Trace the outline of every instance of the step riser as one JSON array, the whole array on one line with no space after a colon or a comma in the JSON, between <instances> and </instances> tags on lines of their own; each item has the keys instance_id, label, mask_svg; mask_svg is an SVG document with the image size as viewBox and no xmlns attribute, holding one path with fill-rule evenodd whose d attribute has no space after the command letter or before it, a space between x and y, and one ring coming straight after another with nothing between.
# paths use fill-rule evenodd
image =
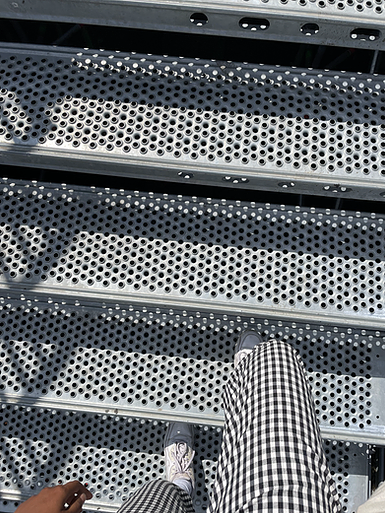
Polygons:
<instances>
[{"instance_id":1,"label":"step riser","mask_svg":"<svg viewBox=\"0 0 385 513\"><path fill-rule=\"evenodd\" d=\"M32 6L19 2L9 2L0 0L0 16L4 18L113 26L152 30L171 31L186 33L225 36L236 38L258 39L323 45L344 46L349 48L384 49L382 16L383 8L380 2L366 3L341 1L337 3L320 1L301 2L269 0L263 0L263 4L250 1L246 3L234 0L220 2L166 1L116 1L112 3L105 0L72 2L70 8L58 0L52 0L48 3L43 0L35 0Z\"/></svg>"}]
</instances>

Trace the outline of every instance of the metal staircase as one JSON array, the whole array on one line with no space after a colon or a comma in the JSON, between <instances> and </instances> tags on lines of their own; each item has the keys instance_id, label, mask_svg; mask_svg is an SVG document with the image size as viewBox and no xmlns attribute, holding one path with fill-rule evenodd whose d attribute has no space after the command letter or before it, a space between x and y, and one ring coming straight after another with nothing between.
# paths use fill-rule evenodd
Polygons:
<instances>
[{"instance_id":1,"label":"metal staircase","mask_svg":"<svg viewBox=\"0 0 385 513\"><path fill-rule=\"evenodd\" d=\"M0 156L2 164L51 170L52 183L5 178L0 183L0 349L2 368L0 377L1 431L0 511L13 512L18 502L47 485L80 478L95 494L86 511L114 512L126 497L146 481L163 475L162 444L166 421L181 420L197 425L197 513L206 510L220 447L222 426L221 391L232 369L235 340L244 327L254 327L264 336L286 340L300 352L308 371L328 459L338 487L344 511L354 513L371 491L371 447L385 445L385 339L383 306L385 253L384 214L339 210L339 198L385 201L383 120L385 83L381 76L101 51L2 43L0 50ZM357 47L382 49L377 36L381 2L297 3L257 6L254 1L201 4L198 18L188 2L154 6L144 11L144 2L115 2L109 19L104 19L108 3L101 2L91 21L90 3L83 0L60 14L61 2L0 2L2 17L70 21L118 24L113 13L132 13L119 24L149 28L157 19L156 29L180 30L182 16L190 30L234 36L233 20L240 16L261 20L269 7L269 26L250 28L253 36L289 41L307 39L328 45L346 36ZM201 185L200 197L114 189L116 177L143 178ZM286 205L265 203L264 190L336 197L336 209L292 207L290 193ZM53 183L56 170L105 175L105 188ZM239 190L239 201L207 198L207 185L229 186ZM255 190L255 202L241 200L244 190ZM309 26L293 38L294 23L304 28L304 15ZM247 31L237 20L238 37Z\"/></svg>"}]
</instances>

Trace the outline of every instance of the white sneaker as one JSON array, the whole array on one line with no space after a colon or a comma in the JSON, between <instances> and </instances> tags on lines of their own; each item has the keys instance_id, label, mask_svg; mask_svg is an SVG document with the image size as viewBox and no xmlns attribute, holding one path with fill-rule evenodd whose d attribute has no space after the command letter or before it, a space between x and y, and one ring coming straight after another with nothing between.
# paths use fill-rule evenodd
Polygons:
<instances>
[{"instance_id":1,"label":"white sneaker","mask_svg":"<svg viewBox=\"0 0 385 513\"><path fill-rule=\"evenodd\" d=\"M196 452L193 450L194 440L194 427L186 423L181 423L170 423L167 430L164 441L164 449L166 472L166 479L182 488L193 497L195 486L195 482L193 466L193 460Z\"/></svg>"}]
</instances>

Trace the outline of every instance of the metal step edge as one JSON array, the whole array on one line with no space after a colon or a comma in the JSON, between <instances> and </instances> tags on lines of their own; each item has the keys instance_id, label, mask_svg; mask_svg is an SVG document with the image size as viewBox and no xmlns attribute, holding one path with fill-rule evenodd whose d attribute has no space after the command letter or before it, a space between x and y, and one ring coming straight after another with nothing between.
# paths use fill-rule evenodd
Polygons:
<instances>
[{"instance_id":1,"label":"metal step edge","mask_svg":"<svg viewBox=\"0 0 385 513\"><path fill-rule=\"evenodd\" d=\"M357 178L347 175L343 177L338 176L338 180L320 175L309 175L293 172L280 172L273 168L268 169L264 168L247 169L228 165L222 169L218 169L199 163L174 162L170 159L144 158L128 156L124 157L100 154L94 155L84 151L77 151L49 150L38 145L34 148L26 148L20 145L0 143L0 163L5 165L20 166L53 170L105 175L108 168L108 175L112 176L185 183L219 187L228 186L231 178L230 187L244 189L246 183L248 189L259 191L263 190L282 193L282 188L293 188L290 192L301 194L339 198L351 198L361 200L385 201L385 183L380 179L371 177L370 181L366 178Z\"/></svg>"},{"instance_id":2,"label":"metal step edge","mask_svg":"<svg viewBox=\"0 0 385 513\"><path fill-rule=\"evenodd\" d=\"M213 415L192 414L188 412L177 413L163 412L148 407L144 409L118 406L115 410L112 406L108 407L102 406L98 407L94 404L88 406L86 402L76 401L69 401L61 399L57 401L16 396L11 394L0 393L0 404L6 405L11 404L26 408L32 407L45 409L49 410L70 411L81 413L89 413L106 417L121 418L129 417L142 418L148 420L174 422L186 422L192 424L206 425L212 427L223 427L224 420L222 415L211 416ZM363 443L371 445L385 445L385 429L373 428L366 427L364 431L355 431L351 429L337 428L332 428L321 424L320 429L322 438L328 440Z\"/></svg>"},{"instance_id":3,"label":"metal step edge","mask_svg":"<svg viewBox=\"0 0 385 513\"><path fill-rule=\"evenodd\" d=\"M356 1L349 3L341 0L338 4L322 2L280 2L276 0L265 0L263 5L254 0L247 3L234 0L209 2L205 1L194 2L185 0L181 2L163 0L158 2L150 1L117 0L112 3L105 0L100 0L96 3L89 0L74 3L69 11L61 1L53 0L48 3L42 0L29 1L25 2L0 0L0 17L21 20L31 20L116 26L143 29L184 32L200 34L308 43L377 49L385 48L381 35L370 38L371 32L363 33L361 37L352 37L351 32L358 28L382 30L381 16L382 12L381 6L366 6ZM245 17L268 21L254 25L243 22ZM316 24L318 30L303 30L302 26ZM204 17L196 17L197 13Z\"/></svg>"},{"instance_id":4,"label":"metal step edge","mask_svg":"<svg viewBox=\"0 0 385 513\"><path fill-rule=\"evenodd\" d=\"M36 299L46 299L50 302L59 303L77 300L81 302L87 301L96 306L101 305L105 307L118 305L122 308L131 305L142 307L148 306L175 310L179 310L182 300L185 309L189 311L241 316L268 317L273 319L307 323L314 323L326 325L339 325L354 328L362 328L370 330L385 330L385 318L380 316L346 315L328 313L326 314L311 312L301 312L295 309L289 310L275 306L272 310L270 306L265 307L236 303L234 304L216 301L195 301L189 298L174 298L160 295L132 294L115 291L76 289L71 290L67 288L58 294L58 287L37 285L33 286L33 294ZM0 297L4 299L8 296L19 295L22 299L31 300L31 290L26 286L14 284L11 288L0 282Z\"/></svg>"}]
</instances>

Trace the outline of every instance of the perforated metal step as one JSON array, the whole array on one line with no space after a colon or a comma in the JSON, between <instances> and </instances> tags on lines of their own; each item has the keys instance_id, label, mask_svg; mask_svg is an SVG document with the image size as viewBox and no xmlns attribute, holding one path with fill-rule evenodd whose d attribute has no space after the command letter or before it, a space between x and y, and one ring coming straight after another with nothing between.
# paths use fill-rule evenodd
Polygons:
<instances>
[{"instance_id":1,"label":"perforated metal step","mask_svg":"<svg viewBox=\"0 0 385 513\"><path fill-rule=\"evenodd\" d=\"M112 2L105 0L83 0L68 3L57 0L16 0L11 2L7 0L0 0L0 17L5 18L43 20L47 21L107 25L156 30L187 32L195 34L208 34L225 35L238 38L262 38L266 40L290 41L377 49L384 48L383 24L384 0L276 0L219 0L203 1L185 0L181 1L163 0L158 1L118 0Z\"/></svg>"},{"instance_id":2,"label":"perforated metal step","mask_svg":"<svg viewBox=\"0 0 385 513\"><path fill-rule=\"evenodd\" d=\"M161 420L178 420L222 427L223 417L221 406L222 388L233 368L233 354L237 337L244 328L255 327L266 339L272 337L287 341L299 351L307 368L323 436L346 440L385 443L384 387L385 383L385 338L359 330L313 326L296 323L278 323L268 319L206 315L191 312L130 308L123 310L48 304L4 299L1 306L0 353L2 368L0 383L0 401L21 405L57 408L124 417L128 415Z\"/></svg>"},{"instance_id":3,"label":"perforated metal step","mask_svg":"<svg viewBox=\"0 0 385 513\"><path fill-rule=\"evenodd\" d=\"M0 282L3 292L12 291L41 294L59 298L90 298L97 303L141 304L164 307L192 309L210 313L248 314L300 321L347 325L372 329L384 329L383 301L385 256L384 219L382 215L330 211L217 200L143 193L38 184L16 183L4 181L0 188L1 257L4 262Z\"/></svg>"},{"instance_id":4,"label":"perforated metal step","mask_svg":"<svg viewBox=\"0 0 385 513\"><path fill-rule=\"evenodd\" d=\"M46 486L77 479L87 483L95 496L86 511L116 512L118 505L146 482L164 476L163 448L164 424L134 419L122 419L106 416L95 416L84 414L2 405L0 420L2 427L0 490L1 496L0 511L13 512L19 501ZM325 441L325 448L331 470L337 485L344 511L352 513L366 500L368 487L368 449L367 445ZM202 427L196 430L196 443L197 455L195 460L196 482L195 508L197 513L205 511L214 479L221 440L221 429Z\"/></svg>"},{"instance_id":5,"label":"perforated metal step","mask_svg":"<svg viewBox=\"0 0 385 513\"><path fill-rule=\"evenodd\" d=\"M220 62L104 52L24 47L8 45L0 48L1 95L0 161L4 163L97 173L128 176L263 190L286 191L331 196L385 200L384 79L380 77Z\"/></svg>"}]
</instances>

